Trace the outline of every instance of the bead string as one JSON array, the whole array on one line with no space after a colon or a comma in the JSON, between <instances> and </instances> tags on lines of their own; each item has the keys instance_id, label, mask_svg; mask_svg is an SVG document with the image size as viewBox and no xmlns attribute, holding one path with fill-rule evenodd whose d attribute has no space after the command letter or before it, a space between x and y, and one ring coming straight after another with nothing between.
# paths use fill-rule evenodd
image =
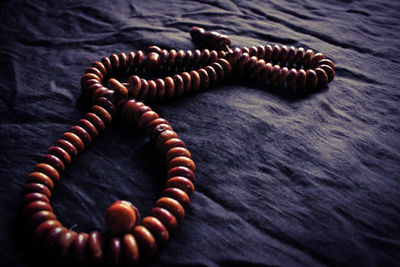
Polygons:
<instances>
[{"instance_id":1,"label":"bead string","mask_svg":"<svg viewBox=\"0 0 400 267\"><path fill-rule=\"evenodd\" d=\"M185 215L185 209L190 203L190 197L194 191L195 165L185 144L178 136L169 123L143 102L174 98L187 93L203 90L216 85L234 73L238 77L255 79L270 87L274 86L295 94L312 92L327 85L334 77L334 64L321 53L315 53L311 50L277 45L255 46L230 49L231 41L227 36L214 32L207 32L198 27L192 27L190 32L193 42L204 49L200 51L167 50L154 46L147 47L146 53L140 50L135 52L114 54L95 62L86 69L81 81L82 93L92 105L91 110L57 141L41 159L27 178L22 191L23 216L28 222L35 239L45 241L49 249L64 259L71 259L77 264L83 265L89 263L102 264L106 261L113 265L135 265L142 259L156 254L159 246L164 245ZM119 200L113 203L106 212L105 221L109 235L96 231L89 233L78 233L63 226L57 219L50 204L51 191L68 165L110 124L117 113L146 132L157 149L165 159L167 169L165 189L148 216L140 220L139 211L129 201ZM152 80L142 78L137 74L144 73L152 74L173 73L179 71L183 73ZM113 77L123 74L131 75L126 83L122 83ZM108 87L103 85L107 81Z\"/></svg>"}]
</instances>

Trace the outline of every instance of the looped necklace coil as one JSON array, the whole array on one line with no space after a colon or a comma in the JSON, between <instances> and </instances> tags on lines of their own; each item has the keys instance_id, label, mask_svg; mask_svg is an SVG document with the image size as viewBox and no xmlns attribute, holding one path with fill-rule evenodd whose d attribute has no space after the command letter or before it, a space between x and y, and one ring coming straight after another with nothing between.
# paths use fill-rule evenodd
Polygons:
<instances>
[{"instance_id":1,"label":"looped necklace coil","mask_svg":"<svg viewBox=\"0 0 400 267\"><path fill-rule=\"evenodd\" d=\"M185 144L169 123L143 102L170 99L189 93L207 89L221 83L234 74L239 77L256 80L270 88L276 88L287 93L301 95L314 92L328 84L334 77L334 63L322 54L300 48L275 45L255 46L230 49L231 41L227 36L212 31L208 32L198 27L192 27L190 32L193 42L205 49L192 51L162 49L156 46L149 46L145 52L140 50L135 52L114 54L95 62L85 70L81 80L82 94L92 105L91 110L68 131L63 134L41 159L27 178L22 191L23 216L33 233L35 239L46 244L46 248L55 253L61 258L81 265L90 264L134 265L144 259L155 255L160 247L168 241L171 233L176 230L178 223L184 216L194 190L195 172L196 168L190 153ZM110 124L117 113L147 133L157 149L165 159L167 169L165 189L148 216L140 220L139 210L130 202L123 200L115 201L108 209L105 216L105 222L108 232L104 234L96 230L90 233L76 232L63 226L54 213L50 203L51 191L68 165ZM139 77L144 72L154 74L181 72L180 74L149 80ZM126 83L121 83L115 77L120 74L131 75Z\"/></svg>"}]
</instances>

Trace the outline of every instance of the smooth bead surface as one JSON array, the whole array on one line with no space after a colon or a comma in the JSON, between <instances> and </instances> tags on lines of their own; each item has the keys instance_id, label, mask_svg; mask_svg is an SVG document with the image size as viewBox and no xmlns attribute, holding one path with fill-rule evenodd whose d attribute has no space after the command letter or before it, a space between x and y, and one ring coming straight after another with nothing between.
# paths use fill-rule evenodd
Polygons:
<instances>
[{"instance_id":1,"label":"smooth bead surface","mask_svg":"<svg viewBox=\"0 0 400 267\"><path fill-rule=\"evenodd\" d=\"M286 81L289 71L287 67L285 67L281 69L279 74L278 81L278 85L279 87L283 87Z\"/></svg>"},{"instance_id":2,"label":"smooth bead surface","mask_svg":"<svg viewBox=\"0 0 400 267\"><path fill-rule=\"evenodd\" d=\"M75 146L78 151L78 152L82 152L85 146L84 145L83 141L75 134L71 132L66 132L60 137L63 139L69 142Z\"/></svg>"},{"instance_id":3,"label":"smooth bead surface","mask_svg":"<svg viewBox=\"0 0 400 267\"><path fill-rule=\"evenodd\" d=\"M323 59L319 61L318 66L324 65L328 65L329 66L334 70L335 67L333 61L332 61L328 59Z\"/></svg>"},{"instance_id":4,"label":"smooth bead surface","mask_svg":"<svg viewBox=\"0 0 400 267\"><path fill-rule=\"evenodd\" d=\"M88 260L88 248L87 244L89 236L87 233L79 233L76 237L74 241L72 250L73 250L74 259L77 264L82 265L87 264Z\"/></svg>"},{"instance_id":5,"label":"smooth bead surface","mask_svg":"<svg viewBox=\"0 0 400 267\"><path fill-rule=\"evenodd\" d=\"M306 83L307 89L312 92L313 91L315 90L318 84L318 79L316 74L314 70L307 70L306 75L307 73Z\"/></svg>"},{"instance_id":6,"label":"smooth bead surface","mask_svg":"<svg viewBox=\"0 0 400 267\"><path fill-rule=\"evenodd\" d=\"M324 59L325 59L325 58L324 54L320 53L315 54L312 58L311 58L309 66L311 67L309 68L314 68L319 65L319 62Z\"/></svg>"},{"instance_id":7,"label":"smooth bead surface","mask_svg":"<svg viewBox=\"0 0 400 267\"><path fill-rule=\"evenodd\" d=\"M174 199L178 201L183 207L187 207L190 203L190 199L187 193L181 189L177 188L170 187L165 189L162 194L165 197L169 197Z\"/></svg>"},{"instance_id":8,"label":"smooth bead surface","mask_svg":"<svg viewBox=\"0 0 400 267\"><path fill-rule=\"evenodd\" d=\"M123 250L123 257L125 265L130 266L137 264L139 262L140 258L139 252L139 248L135 238L133 234L127 233L129 234L125 234L122 240L123 244L122 248Z\"/></svg>"},{"instance_id":9,"label":"smooth bead surface","mask_svg":"<svg viewBox=\"0 0 400 267\"><path fill-rule=\"evenodd\" d=\"M173 79L175 87L175 91L177 96L181 96L184 92L184 83L183 79L181 75L176 74L176 75L173 76Z\"/></svg>"},{"instance_id":10,"label":"smooth bead surface","mask_svg":"<svg viewBox=\"0 0 400 267\"><path fill-rule=\"evenodd\" d=\"M204 90L208 89L208 88L210 84L210 80L208 74L206 70L202 68L200 68L200 69L196 71L198 72L200 76L201 86L200 86L202 90Z\"/></svg>"},{"instance_id":11,"label":"smooth bead surface","mask_svg":"<svg viewBox=\"0 0 400 267\"><path fill-rule=\"evenodd\" d=\"M61 159L51 154L46 154L42 156L41 161L41 162L46 163L54 167L59 173L63 173L65 170L65 166Z\"/></svg>"},{"instance_id":12,"label":"smooth bead surface","mask_svg":"<svg viewBox=\"0 0 400 267\"><path fill-rule=\"evenodd\" d=\"M189 168L192 172L195 172L195 164L192 159L189 158L184 156L180 156L172 159L171 160L169 163L168 168L171 169L178 166L181 166Z\"/></svg>"},{"instance_id":13,"label":"smooth bead surface","mask_svg":"<svg viewBox=\"0 0 400 267\"><path fill-rule=\"evenodd\" d=\"M287 88L291 90L296 86L297 78L297 70L295 68L291 68L289 72L287 78Z\"/></svg>"},{"instance_id":14,"label":"smooth bead surface","mask_svg":"<svg viewBox=\"0 0 400 267\"><path fill-rule=\"evenodd\" d=\"M216 62L220 64L223 68L224 69L224 73L228 76L230 76L232 73L232 67L228 61L224 59L220 58L216 61Z\"/></svg>"},{"instance_id":15,"label":"smooth bead surface","mask_svg":"<svg viewBox=\"0 0 400 267\"><path fill-rule=\"evenodd\" d=\"M297 79L297 86L299 90L303 90L305 88L306 82L306 76L307 76L305 71L304 69L300 69L298 72Z\"/></svg>"},{"instance_id":16,"label":"smooth bead surface","mask_svg":"<svg viewBox=\"0 0 400 267\"><path fill-rule=\"evenodd\" d=\"M182 80L183 78L184 89L184 93L188 93L192 91L192 82L190 74L188 72L184 72L181 74Z\"/></svg>"},{"instance_id":17,"label":"smooth bead surface","mask_svg":"<svg viewBox=\"0 0 400 267\"><path fill-rule=\"evenodd\" d=\"M65 165L69 165L71 162L71 157L66 150L59 146L53 146L49 148L48 153L53 155L61 159L64 164Z\"/></svg>"},{"instance_id":18,"label":"smooth bead surface","mask_svg":"<svg viewBox=\"0 0 400 267\"><path fill-rule=\"evenodd\" d=\"M100 132L104 131L106 127L104 123L99 116L98 116L94 113L90 112L85 115L85 118L94 125L99 132Z\"/></svg>"},{"instance_id":19,"label":"smooth bead surface","mask_svg":"<svg viewBox=\"0 0 400 267\"><path fill-rule=\"evenodd\" d=\"M39 210L33 213L29 218L29 223L31 228L35 228L42 223L49 220L56 220L57 218L55 214L51 211L47 209L48 210L40 210L39 208ZM46 206L47 208L49 207L47 206Z\"/></svg>"},{"instance_id":20,"label":"smooth bead surface","mask_svg":"<svg viewBox=\"0 0 400 267\"><path fill-rule=\"evenodd\" d=\"M201 83L200 76L198 72L194 70L190 71L190 73L192 84L192 90L194 91L198 91L200 89Z\"/></svg>"},{"instance_id":21,"label":"smooth bead surface","mask_svg":"<svg viewBox=\"0 0 400 267\"><path fill-rule=\"evenodd\" d=\"M184 191L190 196L194 191L194 186L191 180L185 177L179 176L176 176L169 178L166 183L166 188L172 187L173 188L178 188Z\"/></svg>"},{"instance_id":22,"label":"smooth bead surface","mask_svg":"<svg viewBox=\"0 0 400 267\"><path fill-rule=\"evenodd\" d=\"M142 225L150 231L153 235L157 242L157 243L161 244L165 244L169 239L169 235L168 231L165 226L164 226L160 220L152 216L147 216L149 217L145 217L142 221Z\"/></svg>"},{"instance_id":23,"label":"smooth bead surface","mask_svg":"<svg viewBox=\"0 0 400 267\"><path fill-rule=\"evenodd\" d=\"M54 187L54 183L51 178L50 178L46 175L44 173L38 172L33 172L29 174L26 180L27 183L38 183L42 184L46 186L50 189L53 189Z\"/></svg>"},{"instance_id":24,"label":"smooth bead surface","mask_svg":"<svg viewBox=\"0 0 400 267\"><path fill-rule=\"evenodd\" d=\"M141 88L140 92L138 96L138 99L146 99L148 95L149 89L149 85L147 80L142 78L141 81Z\"/></svg>"},{"instance_id":25,"label":"smooth bead surface","mask_svg":"<svg viewBox=\"0 0 400 267\"><path fill-rule=\"evenodd\" d=\"M171 232L175 231L178 225L177 221L174 215L166 209L159 207L155 207L150 211L150 215L160 220L167 229L170 233Z\"/></svg>"},{"instance_id":26,"label":"smooth bead surface","mask_svg":"<svg viewBox=\"0 0 400 267\"><path fill-rule=\"evenodd\" d=\"M139 246L139 251L144 253L144 254L148 256L152 256L156 254L157 252L157 244L153 236L149 230L145 227L141 225L135 227L133 232Z\"/></svg>"},{"instance_id":27,"label":"smooth bead surface","mask_svg":"<svg viewBox=\"0 0 400 267\"><path fill-rule=\"evenodd\" d=\"M121 256L122 244L121 239L117 237L113 237L109 242L108 251L108 262L113 266L117 266L120 264L121 260Z\"/></svg>"},{"instance_id":28,"label":"smooth bead surface","mask_svg":"<svg viewBox=\"0 0 400 267\"><path fill-rule=\"evenodd\" d=\"M40 163L36 165L34 169L36 171L44 173L46 175L52 179L54 183L59 181L60 180L60 176L58 172L55 168L48 164L44 163Z\"/></svg>"},{"instance_id":29,"label":"smooth bead surface","mask_svg":"<svg viewBox=\"0 0 400 267\"><path fill-rule=\"evenodd\" d=\"M177 133L171 130L167 130L162 132L161 132L156 141L156 145L158 148L162 148L161 147L167 140L171 139L176 138L178 137Z\"/></svg>"},{"instance_id":30,"label":"smooth bead surface","mask_svg":"<svg viewBox=\"0 0 400 267\"><path fill-rule=\"evenodd\" d=\"M103 261L103 238L102 234L98 231L94 231L89 234L88 243L88 248L89 256L94 263L97 264L101 264Z\"/></svg>"},{"instance_id":31,"label":"smooth bead surface","mask_svg":"<svg viewBox=\"0 0 400 267\"><path fill-rule=\"evenodd\" d=\"M105 218L106 225L108 230L113 234L119 235L127 233L131 231L136 223L137 215L137 210L130 202L126 201L116 201L109 207L106 213Z\"/></svg>"},{"instance_id":32,"label":"smooth bead surface","mask_svg":"<svg viewBox=\"0 0 400 267\"><path fill-rule=\"evenodd\" d=\"M269 81L270 85L275 85L275 84L278 80L280 71L280 67L279 65L275 65L275 67L274 65L271 71L271 75Z\"/></svg>"},{"instance_id":33,"label":"smooth bead surface","mask_svg":"<svg viewBox=\"0 0 400 267\"><path fill-rule=\"evenodd\" d=\"M60 236L58 240L57 245L59 252L61 255L61 256L65 258L70 255L70 251L71 251L76 238L78 234L74 231L67 231L60 235Z\"/></svg>"},{"instance_id":34,"label":"smooth bead surface","mask_svg":"<svg viewBox=\"0 0 400 267\"><path fill-rule=\"evenodd\" d=\"M55 220L48 220L44 221L39 225L38 225L34 231L34 238L38 241L39 241L44 237L45 237L49 230L56 227L60 227L62 226L60 222L59 221L54 219Z\"/></svg>"},{"instance_id":35,"label":"smooth bead surface","mask_svg":"<svg viewBox=\"0 0 400 267\"><path fill-rule=\"evenodd\" d=\"M130 96L136 97L139 95L141 87L141 81L140 77L136 75L132 75L128 80L128 89L127 87Z\"/></svg>"},{"instance_id":36,"label":"smooth bead surface","mask_svg":"<svg viewBox=\"0 0 400 267\"><path fill-rule=\"evenodd\" d=\"M93 105L91 109L91 113L92 112L100 117L102 121L106 124L110 124L112 120L112 117L108 111L102 107L98 105Z\"/></svg>"},{"instance_id":37,"label":"smooth bead surface","mask_svg":"<svg viewBox=\"0 0 400 267\"><path fill-rule=\"evenodd\" d=\"M159 199L158 199L156 203L156 206L167 209L169 211L179 220L183 219L185 214L183 206L176 200L172 198L168 197L163 197Z\"/></svg>"},{"instance_id":38,"label":"smooth bead surface","mask_svg":"<svg viewBox=\"0 0 400 267\"><path fill-rule=\"evenodd\" d=\"M184 142L181 139L177 138L174 138L170 139L163 144L161 149L163 154L165 154L169 150L174 147L181 147L186 148L186 146Z\"/></svg>"},{"instance_id":39,"label":"smooth bead surface","mask_svg":"<svg viewBox=\"0 0 400 267\"><path fill-rule=\"evenodd\" d=\"M323 69L326 73L328 77L328 83L332 81L334 77L335 73L334 69L327 65L320 65L319 68Z\"/></svg>"},{"instance_id":40,"label":"smooth bead surface","mask_svg":"<svg viewBox=\"0 0 400 267\"><path fill-rule=\"evenodd\" d=\"M47 233L46 237L47 245L48 250L49 248L50 253L54 252L54 248L57 246L58 240L61 236L63 234L68 231L65 227L61 226L59 226L57 227L51 228Z\"/></svg>"},{"instance_id":41,"label":"smooth bead surface","mask_svg":"<svg viewBox=\"0 0 400 267\"><path fill-rule=\"evenodd\" d=\"M25 195L29 193L35 192L44 194L45 195L49 198L51 197L51 192L48 187L42 184L38 183L26 183L22 190L22 194Z\"/></svg>"},{"instance_id":42,"label":"smooth bead surface","mask_svg":"<svg viewBox=\"0 0 400 267\"><path fill-rule=\"evenodd\" d=\"M41 211L46 211L53 212L53 208L51 206L48 202L40 201L33 201L26 205L23 210L23 217L28 218L35 213Z\"/></svg>"},{"instance_id":43,"label":"smooth bead surface","mask_svg":"<svg viewBox=\"0 0 400 267\"><path fill-rule=\"evenodd\" d=\"M43 201L48 203L50 202L48 197L45 195L41 193L35 192L31 192L33 193L29 193L23 196L22 201L23 205L25 206L31 202L38 201Z\"/></svg>"},{"instance_id":44,"label":"smooth bead surface","mask_svg":"<svg viewBox=\"0 0 400 267\"><path fill-rule=\"evenodd\" d=\"M169 77L164 78L165 88L167 97L171 99L172 98L174 97L175 93L175 86L174 82L172 78L168 76Z\"/></svg>"},{"instance_id":45,"label":"smooth bead surface","mask_svg":"<svg viewBox=\"0 0 400 267\"><path fill-rule=\"evenodd\" d=\"M157 93L157 85L155 81L153 80L149 80L148 83L149 88L148 93L148 98L150 101L154 101L152 100L156 99Z\"/></svg>"},{"instance_id":46,"label":"smooth bead surface","mask_svg":"<svg viewBox=\"0 0 400 267\"><path fill-rule=\"evenodd\" d=\"M128 89L121 83L117 80L113 78L112 78L108 80L108 84L112 90L114 90L119 96L124 97L128 96Z\"/></svg>"},{"instance_id":47,"label":"smooth bead surface","mask_svg":"<svg viewBox=\"0 0 400 267\"><path fill-rule=\"evenodd\" d=\"M319 88L326 86L328 82L328 76L327 74L324 70L320 68L317 68L314 70L317 76L318 80L318 87L321 87Z\"/></svg>"},{"instance_id":48,"label":"smooth bead surface","mask_svg":"<svg viewBox=\"0 0 400 267\"><path fill-rule=\"evenodd\" d=\"M183 156L189 158L191 158L191 153L186 148L180 147L172 147L166 154L165 159L166 163L167 163L173 159L173 158Z\"/></svg>"},{"instance_id":49,"label":"smooth bead surface","mask_svg":"<svg viewBox=\"0 0 400 267\"><path fill-rule=\"evenodd\" d=\"M71 127L70 132L74 133L75 134L83 141L85 145L89 145L91 143L92 139L90 135L86 130L79 126L75 125L76 126Z\"/></svg>"},{"instance_id":50,"label":"smooth bead surface","mask_svg":"<svg viewBox=\"0 0 400 267\"><path fill-rule=\"evenodd\" d=\"M160 134L165 131L168 130L173 131L172 127L168 124L160 124L156 126L151 133L151 136L152 140L157 140Z\"/></svg>"},{"instance_id":51,"label":"smooth bead surface","mask_svg":"<svg viewBox=\"0 0 400 267\"><path fill-rule=\"evenodd\" d=\"M144 64L147 71L153 73L158 71L160 67L160 56L158 53L154 52L151 52L147 54L146 59Z\"/></svg>"},{"instance_id":52,"label":"smooth bead surface","mask_svg":"<svg viewBox=\"0 0 400 267\"><path fill-rule=\"evenodd\" d=\"M153 111L148 111L141 115L138 121L138 127L145 129L147 128L149 123L154 120L158 118L159 117L157 113Z\"/></svg>"},{"instance_id":53,"label":"smooth bead surface","mask_svg":"<svg viewBox=\"0 0 400 267\"><path fill-rule=\"evenodd\" d=\"M147 129L147 133L151 136L153 131L155 128L156 127L161 124L165 124L169 125L168 121L162 118L158 118L150 122Z\"/></svg>"},{"instance_id":54,"label":"smooth bead surface","mask_svg":"<svg viewBox=\"0 0 400 267\"><path fill-rule=\"evenodd\" d=\"M155 80L157 87L157 98L159 99L163 99L165 96L165 83L163 79L159 78Z\"/></svg>"}]
</instances>

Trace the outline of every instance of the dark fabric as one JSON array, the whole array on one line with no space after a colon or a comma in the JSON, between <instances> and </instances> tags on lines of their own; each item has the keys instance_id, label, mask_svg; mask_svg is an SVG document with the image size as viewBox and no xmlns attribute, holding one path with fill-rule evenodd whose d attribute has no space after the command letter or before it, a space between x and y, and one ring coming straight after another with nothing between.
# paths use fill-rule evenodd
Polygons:
<instances>
[{"instance_id":1,"label":"dark fabric","mask_svg":"<svg viewBox=\"0 0 400 267\"><path fill-rule=\"evenodd\" d=\"M234 46L246 46L262 44L281 44L306 47L324 53L336 63L336 77L325 90L303 98L293 100L249 82L229 81L215 88L151 106L163 117L167 119L187 145L197 165L195 191L185 217L168 243L149 264L156 266L199 266L332 265L395 266L400 261L400 108L399 63L400 5L398 1L224 1L101 1L3 1L0 5L0 175L2 179L0 186L0 266L29 266L47 262L29 241L19 218L19 197L25 178L49 147L87 112L88 107L80 103L80 77L90 63L116 52L143 49L152 44L168 49L195 49L187 30L194 25L228 34ZM165 172L162 162L146 136L116 118L116 122L80 156L65 173L53 192L52 203L59 220L76 231L105 230L103 219L107 207L118 198L132 201L139 209L143 217L147 215L163 188Z\"/></svg>"}]
</instances>

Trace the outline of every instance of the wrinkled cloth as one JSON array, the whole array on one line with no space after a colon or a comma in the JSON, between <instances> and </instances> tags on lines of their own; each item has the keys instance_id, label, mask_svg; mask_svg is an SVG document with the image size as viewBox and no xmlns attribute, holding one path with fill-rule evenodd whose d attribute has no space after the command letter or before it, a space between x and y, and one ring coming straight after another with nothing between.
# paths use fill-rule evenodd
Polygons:
<instances>
[{"instance_id":1,"label":"wrinkled cloth","mask_svg":"<svg viewBox=\"0 0 400 267\"><path fill-rule=\"evenodd\" d=\"M18 1L3 1L0 5L0 171L1 181L0 266L32 266L46 263L46 259L33 249L20 218L20 192L26 178L42 155L90 109L80 101L80 77L91 63L113 53L143 50L151 44L167 49L195 50L188 31L194 25L226 34L231 38L233 47L274 44L309 48L323 53L336 63L336 77L324 90L300 99L290 99L270 90L267 86L233 79L211 89L150 105L160 116L168 120L174 129L185 142L196 164L196 190L185 216L168 242L148 265L153 266L255 266L332 265L395 266L400 260L400 89L399 68L400 1L361 1L130 1ZM104 214L110 204L119 199L130 201L139 208L142 218L146 216L163 190L166 168L147 136L117 117L112 126L93 143L72 164L57 183L51 199L57 217L66 227L88 232L98 229L105 231Z\"/></svg>"}]
</instances>

